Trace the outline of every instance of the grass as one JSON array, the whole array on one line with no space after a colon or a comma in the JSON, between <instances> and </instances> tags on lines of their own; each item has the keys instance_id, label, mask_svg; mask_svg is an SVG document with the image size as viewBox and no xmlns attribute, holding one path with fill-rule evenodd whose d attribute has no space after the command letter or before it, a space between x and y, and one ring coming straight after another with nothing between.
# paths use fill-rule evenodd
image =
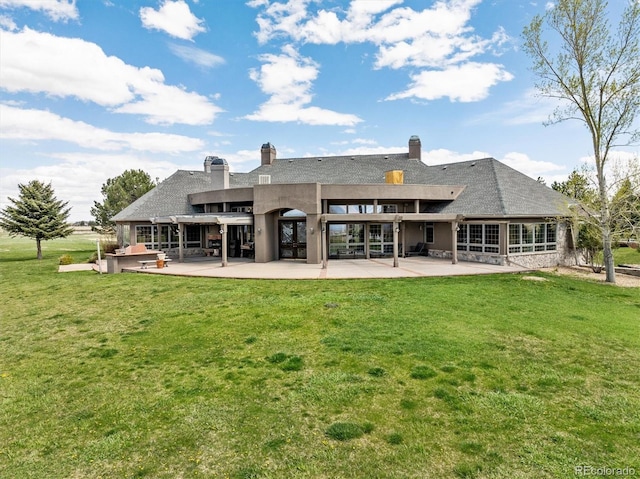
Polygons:
<instances>
[{"instance_id":1,"label":"grass","mask_svg":"<svg viewBox=\"0 0 640 479\"><path fill-rule=\"evenodd\" d=\"M640 468L640 291L549 275L546 282L524 281L517 275L382 280L272 281L184 278L139 274L99 275L92 272L56 273L59 256L69 253L79 263L90 256L96 243L79 237L44 243L45 260L36 261L33 241L1 237L0 242L0 477L23 478L150 478L201 477L238 478L443 477L486 478L573 477L575 466Z\"/></svg>"}]
</instances>

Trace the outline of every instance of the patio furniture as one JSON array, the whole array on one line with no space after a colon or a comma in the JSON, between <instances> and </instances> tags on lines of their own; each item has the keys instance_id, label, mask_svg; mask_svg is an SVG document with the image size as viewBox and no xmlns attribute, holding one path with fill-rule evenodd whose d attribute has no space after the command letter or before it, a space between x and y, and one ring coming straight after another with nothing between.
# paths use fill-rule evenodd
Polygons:
<instances>
[{"instance_id":1,"label":"patio furniture","mask_svg":"<svg viewBox=\"0 0 640 479\"><path fill-rule=\"evenodd\" d=\"M428 254L428 250L425 243L421 242L418 242L415 247L411 248L405 255L406 256L416 256L420 255L427 256Z\"/></svg>"}]
</instances>

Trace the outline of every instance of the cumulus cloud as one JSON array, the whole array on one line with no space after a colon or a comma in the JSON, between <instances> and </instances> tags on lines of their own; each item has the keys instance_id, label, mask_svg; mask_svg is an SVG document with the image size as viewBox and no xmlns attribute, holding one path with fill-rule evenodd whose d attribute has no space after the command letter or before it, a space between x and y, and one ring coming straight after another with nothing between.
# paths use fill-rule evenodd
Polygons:
<instances>
[{"instance_id":1,"label":"cumulus cloud","mask_svg":"<svg viewBox=\"0 0 640 479\"><path fill-rule=\"evenodd\" d=\"M140 18L144 27L148 29L153 29L163 31L171 36L186 40L191 40L198 34L206 31L204 25L204 20L198 18L191 12L187 3L183 0L165 0L159 9L155 10L151 7L142 7L139 11Z\"/></svg>"},{"instance_id":2,"label":"cumulus cloud","mask_svg":"<svg viewBox=\"0 0 640 479\"><path fill-rule=\"evenodd\" d=\"M420 68L419 72L411 76L412 84L403 92L387 96L388 100L411 98L421 99L447 97L460 101L478 101L487 97L490 88L500 82L512 80L513 76L502 66L490 62L482 63L471 59L486 54L498 54L511 40L503 28L498 28L488 39L476 34L470 24L473 10L482 0L440 0L423 9L416 10L402 5L404 0L352 1L347 9L336 8L312 10L317 3L309 0L293 0L269 3L255 0L248 5L261 9L257 19L259 28L255 35L262 45L274 39L283 38L303 44L371 43L377 47L373 68L386 68L399 69L409 67ZM469 73L480 74L479 83L468 77ZM471 85L473 92L467 91Z\"/></svg>"},{"instance_id":3,"label":"cumulus cloud","mask_svg":"<svg viewBox=\"0 0 640 479\"><path fill-rule=\"evenodd\" d=\"M29 109L24 109L0 103L0 138L7 140L56 140L70 143L85 148L109 151L124 150L128 149L156 153L160 152L174 154L201 149L204 144L202 140L180 135L161 133L121 133L95 127L84 122L71 120L45 110Z\"/></svg>"},{"instance_id":4,"label":"cumulus cloud","mask_svg":"<svg viewBox=\"0 0 640 479\"><path fill-rule=\"evenodd\" d=\"M413 83L404 91L387 96L386 100L394 100L406 98L416 98L426 100L432 100L447 97L452 101L469 102L482 100L489 95L489 88L501 81L508 81L513 79L513 75L506 71L502 65L490 63L480 63L470 62L440 70L427 70L411 76Z\"/></svg>"},{"instance_id":5,"label":"cumulus cloud","mask_svg":"<svg viewBox=\"0 0 640 479\"><path fill-rule=\"evenodd\" d=\"M285 46L280 54L266 54L259 57L263 64L259 69L250 70L250 78L256 82L264 93L271 97L256 112L245 117L250 120L278 122L286 122L293 121L313 125L335 125L352 126L363 120L354 115L341 113L309 105L314 97L311 92L313 81L318 77L318 65L312 59L301 56L292 46Z\"/></svg>"},{"instance_id":6,"label":"cumulus cloud","mask_svg":"<svg viewBox=\"0 0 640 479\"><path fill-rule=\"evenodd\" d=\"M75 20L79 18L78 11L76 5L76 0L0 0L0 8L16 8L23 7L42 12L55 21L62 21Z\"/></svg>"},{"instance_id":7,"label":"cumulus cloud","mask_svg":"<svg viewBox=\"0 0 640 479\"><path fill-rule=\"evenodd\" d=\"M4 32L0 46L0 55L2 59L3 77L0 87L12 93L22 92L41 93L56 97L74 97L83 101L90 101L102 106L109 107L115 112L144 115L146 122L153 124L170 124L179 123L193 125L207 124L212 122L221 109L199 94L186 91L181 87L165 84L164 75L160 70L148 67L141 68L127 64L115 56L107 56L97 44L77 38L66 38L25 28L19 32Z\"/></svg>"},{"instance_id":8,"label":"cumulus cloud","mask_svg":"<svg viewBox=\"0 0 640 479\"><path fill-rule=\"evenodd\" d=\"M0 198L0 207L4 207L8 204L7 197L16 198L19 194L17 185L26 183L32 180L37 180L47 183L51 182L58 199L69 202L71 208L70 221L91 220L90 209L93 205L93 201L103 201L100 192L101 186L110 178L116 177L128 169L140 169L147 172L153 178L165 179L167 172L174 172L177 168L176 163L137 153L124 153L88 154L84 152L52 155L47 163L53 162L53 164L44 164L31 168L8 169L0 168L0 190L2 194Z\"/></svg>"}]
</instances>

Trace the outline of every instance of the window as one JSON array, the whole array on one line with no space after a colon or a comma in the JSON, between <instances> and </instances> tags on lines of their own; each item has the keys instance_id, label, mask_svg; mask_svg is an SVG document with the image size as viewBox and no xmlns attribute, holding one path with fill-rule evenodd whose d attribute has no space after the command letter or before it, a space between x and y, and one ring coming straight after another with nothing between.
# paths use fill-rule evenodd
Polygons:
<instances>
[{"instance_id":1,"label":"window","mask_svg":"<svg viewBox=\"0 0 640 479\"><path fill-rule=\"evenodd\" d=\"M364 239L365 225L358 223L350 224L329 224L329 253L331 257L337 255L341 252L350 252L356 254L364 254Z\"/></svg>"},{"instance_id":2,"label":"window","mask_svg":"<svg viewBox=\"0 0 640 479\"><path fill-rule=\"evenodd\" d=\"M552 223L534 223L530 224L509 224L509 242L508 251L513 254L534 252L555 251L557 247L556 229L556 224Z\"/></svg>"},{"instance_id":3,"label":"window","mask_svg":"<svg viewBox=\"0 0 640 479\"><path fill-rule=\"evenodd\" d=\"M179 234L177 225L136 225L136 243L143 244L149 249L166 249L179 247ZM199 225L186 225L185 230L185 241L184 246L191 248L202 246L201 235L201 229Z\"/></svg>"},{"instance_id":4,"label":"window","mask_svg":"<svg viewBox=\"0 0 640 479\"><path fill-rule=\"evenodd\" d=\"M434 224L432 223L425 223L424 228L425 233L424 238L425 243L433 243L434 241Z\"/></svg>"},{"instance_id":5,"label":"window","mask_svg":"<svg viewBox=\"0 0 640 479\"><path fill-rule=\"evenodd\" d=\"M397 213L398 209L397 204L378 204L375 208L373 203L358 203L354 204L328 204L328 213L333 214L362 214L385 213Z\"/></svg>"},{"instance_id":6,"label":"window","mask_svg":"<svg viewBox=\"0 0 640 479\"><path fill-rule=\"evenodd\" d=\"M378 213L396 213L398 212L397 205L393 204L380 204L382 205L378 205Z\"/></svg>"},{"instance_id":7,"label":"window","mask_svg":"<svg viewBox=\"0 0 640 479\"><path fill-rule=\"evenodd\" d=\"M154 234L156 231L156 226L146 226L136 225L136 244L144 244L149 249L154 249Z\"/></svg>"},{"instance_id":8,"label":"window","mask_svg":"<svg viewBox=\"0 0 640 479\"><path fill-rule=\"evenodd\" d=\"M467 251L489 253L499 253L499 224L460 224L457 234L457 250L462 251Z\"/></svg>"},{"instance_id":9,"label":"window","mask_svg":"<svg viewBox=\"0 0 640 479\"><path fill-rule=\"evenodd\" d=\"M371 224L369 227L369 250L375 254L389 254L393 253L393 223L385 223L383 224Z\"/></svg>"},{"instance_id":10,"label":"window","mask_svg":"<svg viewBox=\"0 0 640 479\"><path fill-rule=\"evenodd\" d=\"M186 238L185 245L186 248L201 247L202 245L201 234L201 230L200 226L194 225L187 225L185 233Z\"/></svg>"}]
</instances>

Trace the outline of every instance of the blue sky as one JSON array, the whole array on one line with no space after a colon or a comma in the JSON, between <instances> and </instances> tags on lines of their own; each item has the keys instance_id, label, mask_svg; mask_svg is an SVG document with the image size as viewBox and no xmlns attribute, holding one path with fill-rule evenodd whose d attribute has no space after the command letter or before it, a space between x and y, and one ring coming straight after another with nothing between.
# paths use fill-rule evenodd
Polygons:
<instances>
[{"instance_id":1,"label":"blue sky","mask_svg":"<svg viewBox=\"0 0 640 479\"><path fill-rule=\"evenodd\" d=\"M94 200L101 201L100 185L128 169L142 169L161 181L178 169L200 169L207 154L227 158L232 171L248 171L259 165L261 143L272 142L280 157L406 151L410 135L421 136L424 163L437 164L491 156L535 178L542 176L548 183L563 179L591 155L589 138L581 123L569 122L544 128L542 124L556 105L535 95L529 60L520 48L522 28L551 5L543 1L497 0L279 0L0 0L0 207L18 193L17 185L35 179L52 183L58 197L72 205L71 220L91 220L89 210ZM625 150L624 155L638 155L638 147Z\"/></svg>"}]
</instances>

